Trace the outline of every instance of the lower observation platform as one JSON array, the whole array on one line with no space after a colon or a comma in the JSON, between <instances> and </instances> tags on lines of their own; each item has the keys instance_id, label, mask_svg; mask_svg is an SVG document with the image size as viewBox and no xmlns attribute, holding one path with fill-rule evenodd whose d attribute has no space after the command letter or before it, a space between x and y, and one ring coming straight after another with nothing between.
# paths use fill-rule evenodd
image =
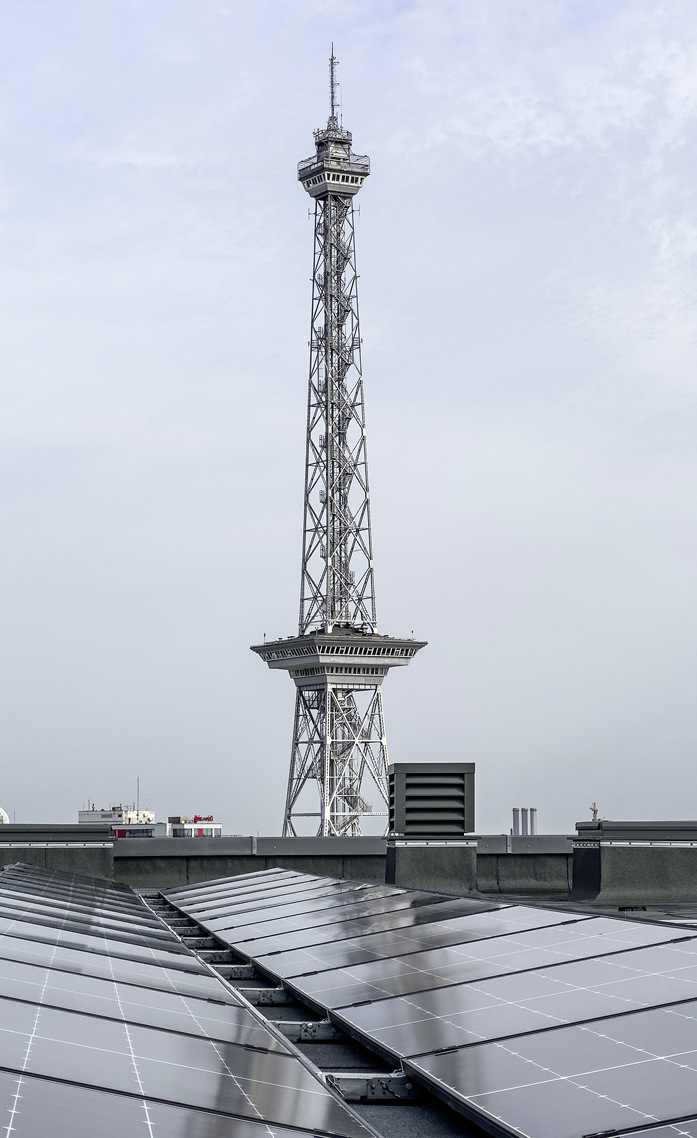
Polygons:
<instances>
[{"instance_id":1,"label":"lower observation platform","mask_svg":"<svg viewBox=\"0 0 697 1138\"><path fill-rule=\"evenodd\" d=\"M316 688L328 683L346 689L362 689L379 686L391 667L408 665L414 656L426 643L411 639L390 637L349 628L337 629L330 633L320 632L268 642L251 648L270 668L288 671L298 688Z\"/></svg>"}]
</instances>

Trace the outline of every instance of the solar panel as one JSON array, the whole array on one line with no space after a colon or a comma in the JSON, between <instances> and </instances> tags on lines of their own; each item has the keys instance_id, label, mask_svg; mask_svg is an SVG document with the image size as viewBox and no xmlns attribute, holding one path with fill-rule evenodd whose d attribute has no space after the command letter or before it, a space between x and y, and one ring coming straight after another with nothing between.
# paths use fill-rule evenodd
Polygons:
<instances>
[{"instance_id":1,"label":"solar panel","mask_svg":"<svg viewBox=\"0 0 697 1138\"><path fill-rule=\"evenodd\" d=\"M336 1018L339 1023L350 1026L391 1049L396 1056L414 1055L439 1047L449 1047L538 1030L566 1022L580 1022L661 1004L697 998L697 974L685 975L682 967L657 975L641 966L642 949L620 952L619 958L595 960L595 976L591 976L586 962L562 965L448 987L429 988L406 997L378 1000L340 1009ZM666 970L673 962L669 948L664 955ZM644 926L640 932L650 936L651 928ZM302 991L302 981L293 986Z\"/></svg>"},{"instance_id":2,"label":"solar panel","mask_svg":"<svg viewBox=\"0 0 697 1138\"><path fill-rule=\"evenodd\" d=\"M330 882L331 878L319 878L314 875L297 873L291 870L268 870L240 876L233 879L225 878L219 880L180 887L175 892L189 906L204 904L208 899L220 899L237 894L251 894L254 890L269 891L286 887L293 888L301 888L304 883L314 884L320 881Z\"/></svg>"},{"instance_id":3,"label":"solar panel","mask_svg":"<svg viewBox=\"0 0 697 1138\"><path fill-rule=\"evenodd\" d=\"M267 928L259 927L256 935L240 936L238 929L228 938L224 932L219 932L221 939L230 941L246 956L262 959L294 949L327 945L326 952L331 956L332 952L340 953L342 944L359 959L370 958L384 946L384 955L392 954L396 946L404 946L410 943L427 944L432 933L431 926L440 918L449 917L462 907L458 902L441 900L421 907L412 907L398 898L395 906L383 912L361 917L347 917L343 921L340 914L332 921L270 935ZM423 925L430 926L419 935Z\"/></svg>"},{"instance_id":4,"label":"solar panel","mask_svg":"<svg viewBox=\"0 0 697 1138\"><path fill-rule=\"evenodd\" d=\"M385 887L357 886L351 889L347 888L340 889L327 887L304 891L299 894L286 895L285 900L274 905L273 912L279 916L290 917L296 914L325 913L330 909L340 909L344 911L357 904L393 897L396 891ZM223 912L217 912L212 920L205 908L197 910L197 921L205 920L207 928L213 931L217 929L228 930L250 924L250 916L260 922L278 917L269 917L268 896L249 904L238 902L232 908L228 908Z\"/></svg>"},{"instance_id":5,"label":"solar panel","mask_svg":"<svg viewBox=\"0 0 697 1138\"><path fill-rule=\"evenodd\" d=\"M169 962L165 967L155 960L131 960L122 955L116 956L85 949L76 949L14 938L0 937L0 960L24 962L37 965L49 963L53 970L71 971L80 974L100 976L167 990L205 994L218 991L217 982L195 957L184 955L178 959L176 968Z\"/></svg>"},{"instance_id":6,"label":"solar panel","mask_svg":"<svg viewBox=\"0 0 697 1138\"><path fill-rule=\"evenodd\" d=\"M292 977L319 970L341 967L439 948L459 948L472 942L505 935L513 930L524 930L525 925L533 929L562 925L568 921L568 915L513 907L493 910L474 911L470 902L462 902L463 914L456 917L451 916L452 910L443 903L425 910L410 924L400 919L400 913L387 922L393 927L377 933L348 924L345 928L335 928L334 940L325 937L305 937L308 947L292 953L290 946L259 941L257 945L243 944L221 932L220 937L263 962L265 967L280 977Z\"/></svg>"},{"instance_id":7,"label":"solar panel","mask_svg":"<svg viewBox=\"0 0 697 1138\"><path fill-rule=\"evenodd\" d=\"M283 1049L281 1044L263 1028L248 1009L230 998L220 1002L221 991L214 993L219 999L187 996L82 976L58 973L25 965L14 964L8 976L6 968L0 966L0 1000L34 1003L53 1008L121 1021L125 1018L130 1023L163 1028L180 1033L199 1036L202 1030L209 1037L222 1042L234 1042L253 1045L266 1050Z\"/></svg>"},{"instance_id":8,"label":"solar panel","mask_svg":"<svg viewBox=\"0 0 697 1138\"><path fill-rule=\"evenodd\" d=\"M225 932L234 932L235 938L242 940L277 935L282 932L308 929L342 920L356 919L395 911L400 908L413 908L417 902L396 894L368 897L361 893L357 895L344 893L339 899L328 893L325 897L305 898L301 901L278 906L278 915L270 916L267 908L254 910L251 914L238 913L215 922L216 927ZM206 927L213 930L213 923L206 920Z\"/></svg>"},{"instance_id":9,"label":"solar panel","mask_svg":"<svg viewBox=\"0 0 697 1138\"><path fill-rule=\"evenodd\" d=\"M580 1138L601 1131L626 1129L694 1113L697 1089L697 1002L679 1009L642 1011L584 1026L560 1028L495 1044L482 1044L410 1060L404 1065L411 1071L422 1074L470 1108L471 1114L499 1123L505 1133L520 1133L542 1138Z\"/></svg>"},{"instance_id":10,"label":"solar panel","mask_svg":"<svg viewBox=\"0 0 697 1138\"><path fill-rule=\"evenodd\" d=\"M9 1104L7 1118L13 1138L122 1138L126 1135L143 1135L147 1138L166 1133L173 1138L251 1138L308 1138L308 1131L266 1122L235 1118L209 1110L203 1111L95 1089L47 1080L25 1074L19 1075L0 1071L0 1103Z\"/></svg>"},{"instance_id":11,"label":"solar panel","mask_svg":"<svg viewBox=\"0 0 697 1138\"><path fill-rule=\"evenodd\" d=\"M697 1119L693 1117L691 1119L676 1121L672 1124L653 1127L646 1129L627 1131L615 1131L616 1138L623 1138L631 1134L631 1138L697 1138Z\"/></svg>"},{"instance_id":12,"label":"solar panel","mask_svg":"<svg viewBox=\"0 0 697 1138\"><path fill-rule=\"evenodd\" d=\"M352 904L318 910L318 895L337 896L323 878L313 886L304 875L301 891L288 906L288 877L282 889L263 895L259 878L234 886L236 921L224 930L209 895L202 913L200 898L173 892L169 898L206 927L217 926L216 935L317 1008L330 1014L335 1023L405 1069L493 1133L538 1138L588 1138L599 1134L635 1131L661 1138L678 1134L697 1138L697 938L669 924L551 910L528 905L496 905L465 899L458 914L440 896L429 906L418 893L411 908L404 894L381 899L381 911L351 919ZM230 903L231 891L220 884L221 905ZM245 903L253 904L245 924ZM678 1117L693 1118L684 1128Z\"/></svg>"},{"instance_id":13,"label":"solar panel","mask_svg":"<svg viewBox=\"0 0 697 1138\"><path fill-rule=\"evenodd\" d=\"M143 1133L154 1138L156 1124L172 1133L241 1138L292 1138L317 1132L341 1138L362 1138L370 1132L355 1114L302 1062L277 1032L188 950L168 928L129 891L95 882L95 908L107 898L116 930L64 934L71 943L63 944L63 925L83 922L90 895L89 880L14 867L0 876L4 896L22 897L17 920L0 919L0 1112L11 1138L75 1138ZM143 923L153 931L146 936L158 947L144 946Z\"/></svg>"},{"instance_id":14,"label":"solar panel","mask_svg":"<svg viewBox=\"0 0 697 1138\"><path fill-rule=\"evenodd\" d=\"M393 927L395 915L403 911L412 911L434 903L434 895L402 894L366 900L362 898L346 901L339 909L322 907L317 907L317 901L294 905L291 913L284 905L282 916L271 918L264 914L250 922L238 920L230 932L237 943L268 938L275 941L286 934L307 933L321 941L326 938L322 927L351 922L351 926L358 930L366 926L370 932L379 923L382 916L389 916L389 927ZM397 922L411 924L415 920L407 913L396 918ZM440 905L450 903L439 901Z\"/></svg>"},{"instance_id":15,"label":"solar panel","mask_svg":"<svg viewBox=\"0 0 697 1138\"><path fill-rule=\"evenodd\" d=\"M280 963L270 962L274 971L283 973L295 989L310 998L318 997L326 1007L339 1008L370 999L374 1000L448 986L463 981L487 978L582 957L595 951L597 946L592 936L593 922L585 919L574 922L565 921L560 925L527 931L517 935L499 935L476 942L380 958L344 968L325 968L303 973L302 963L295 965L289 954L280 958Z\"/></svg>"}]
</instances>

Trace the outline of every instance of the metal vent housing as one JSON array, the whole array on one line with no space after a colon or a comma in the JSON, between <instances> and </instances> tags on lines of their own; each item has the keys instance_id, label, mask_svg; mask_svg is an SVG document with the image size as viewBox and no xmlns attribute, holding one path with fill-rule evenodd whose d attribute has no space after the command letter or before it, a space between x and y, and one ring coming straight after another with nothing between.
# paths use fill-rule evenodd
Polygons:
<instances>
[{"instance_id":1,"label":"metal vent housing","mask_svg":"<svg viewBox=\"0 0 697 1138\"><path fill-rule=\"evenodd\" d=\"M389 765L389 833L395 837L433 839L457 838L474 831L475 763L398 763Z\"/></svg>"}]
</instances>

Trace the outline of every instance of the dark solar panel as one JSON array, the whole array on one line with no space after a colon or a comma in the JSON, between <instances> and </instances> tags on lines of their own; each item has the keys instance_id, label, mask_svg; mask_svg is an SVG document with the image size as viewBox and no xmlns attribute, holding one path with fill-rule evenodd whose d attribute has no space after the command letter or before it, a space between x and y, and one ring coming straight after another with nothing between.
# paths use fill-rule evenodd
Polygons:
<instances>
[{"instance_id":1,"label":"dark solar panel","mask_svg":"<svg viewBox=\"0 0 697 1138\"><path fill-rule=\"evenodd\" d=\"M602 1130L625 1129L694 1113L697 1087L697 1003L676 1008L644 1011L577 1027L567 1027L497 1043L475 1045L408 1061L407 1068L430 1078L467 1106L504 1125L506 1133L519 1132L541 1138L579 1138Z\"/></svg>"},{"instance_id":2,"label":"dark solar panel","mask_svg":"<svg viewBox=\"0 0 697 1138\"><path fill-rule=\"evenodd\" d=\"M217 907L213 918L209 917L205 908L197 910L197 920L204 922L206 927L212 931L219 929L228 930L249 924L251 916L255 921L274 920L281 916L286 917L299 913L309 914L313 912L325 913L329 908L346 910L353 905L394 896L396 891L380 887L357 886L353 888L318 888L297 893L286 892L284 901L275 903L273 910L274 916L270 916L268 896L247 904L238 902L235 906L219 912Z\"/></svg>"},{"instance_id":3,"label":"dark solar panel","mask_svg":"<svg viewBox=\"0 0 697 1138\"><path fill-rule=\"evenodd\" d=\"M462 915L453 917L450 909L437 905L423 911L411 925L400 919L401 914L396 914L391 928L373 933L349 926L336 931L335 939L312 944L295 952L281 944L273 946L260 941L256 946L258 951L251 953L249 944L243 949L265 963L265 967L279 976L296 976L315 970L341 967L439 948L464 945L471 942L504 935L514 930L564 924L569 915L521 908L521 913L514 907L493 910L473 911L470 903L462 902L466 907ZM223 933L220 939L227 939Z\"/></svg>"},{"instance_id":4,"label":"dark solar panel","mask_svg":"<svg viewBox=\"0 0 697 1138\"><path fill-rule=\"evenodd\" d=\"M232 909L251 910L263 903L268 896L275 896L282 905L286 899L291 902L295 899L301 899L306 896L338 893L366 893L378 895L390 895L401 891L392 886L373 883L317 878L296 881L288 878L263 885L259 883L245 890L217 891L214 897L205 897L195 903L197 913L204 914L208 909L220 911L225 905ZM194 908L194 901L187 901L187 907Z\"/></svg>"},{"instance_id":5,"label":"dark solar panel","mask_svg":"<svg viewBox=\"0 0 697 1138\"><path fill-rule=\"evenodd\" d=\"M343 906L333 907L317 907L316 901L294 906L291 912L284 906L282 916L265 919L255 916L255 920L242 922L239 917L232 930L225 928L217 930L222 933L230 932L230 938L241 944L266 938L275 940L288 934L303 933L305 942L315 938L319 941L326 939L323 927L345 924L359 932L365 926L371 931L375 923L379 925L381 916L388 916L390 923L388 927L393 927L395 915L403 911L413 912L424 906L434 904L434 895L402 894L367 900L362 898L345 902ZM408 925L419 918L410 916L405 912L395 919ZM450 905L455 909L457 903L439 901L439 906ZM213 928L207 921L206 928Z\"/></svg>"},{"instance_id":6,"label":"dark solar panel","mask_svg":"<svg viewBox=\"0 0 697 1138\"><path fill-rule=\"evenodd\" d=\"M308 996L316 995L330 1007L339 1007L369 999L377 999L451 985L460 981L491 977L594 955L598 950L597 932L607 929L606 948L608 952L630 947L633 941L612 936L613 932L620 934L616 921L598 925L594 919L585 918L575 921L565 920L554 926L522 931L516 934L484 936L478 941L386 957L342 968L303 969L304 962L288 954L269 962L270 968L289 979ZM649 939L665 940L674 935L660 928Z\"/></svg>"},{"instance_id":7,"label":"dark solar panel","mask_svg":"<svg viewBox=\"0 0 697 1138\"><path fill-rule=\"evenodd\" d=\"M287 967L290 986L309 998L318 998L326 1007L339 1008L368 1000L386 999L394 996L407 995L475 979L485 979L519 970L516 966L520 953L520 946L515 937L501 937L478 945L490 944L491 954L487 957L470 955L453 963L453 957L444 956L444 949L400 955L367 962L347 968L324 969L296 976L292 961L281 961L279 966L272 962L275 972ZM533 960L540 966L555 962L556 954L547 945L536 952L525 947L525 967L531 967ZM570 938L562 943L566 954L573 943L577 943L579 956L588 948L588 940L573 942ZM550 941L546 929L541 940ZM560 930L558 941L566 930Z\"/></svg>"},{"instance_id":8,"label":"dark solar panel","mask_svg":"<svg viewBox=\"0 0 697 1138\"><path fill-rule=\"evenodd\" d=\"M303 883L330 882L330 878L319 878L313 875L297 873L291 870L268 870L233 878L226 878L215 881L181 887L172 893L189 906L203 904L212 899L222 899L229 896L240 895L249 895L256 890L269 891L287 886L294 887L302 887Z\"/></svg>"},{"instance_id":9,"label":"dark solar panel","mask_svg":"<svg viewBox=\"0 0 697 1138\"><path fill-rule=\"evenodd\" d=\"M90 882L14 866L6 875L6 894L23 898L21 920L0 919L0 1107L7 1133L16 1138L141 1134L154 1138L156 1124L176 1136L200 1133L250 1138L320 1133L346 1138L357 1138L368 1133L358 1118L291 1051L284 1039L193 954L134 895L98 882L95 886L95 905L109 897L113 913L123 905L123 921L113 931L65 932L70 944L64 946L62 925L84 921ZM155 948L143 945L143 922L155 932ZM54 899L48 929L45 913L49 891ZM36 911L32 910L31 889L36 888ZM134 911L147 920L132 924ZM14 881L23 886L14 894Z\"/></svg>"},{"instance_id":10,"label":"dark solar panel","mask_svg":"<svg viewBox=\"0 0 697 1138\"><path fill-rule=\"evenodd\" d=\"M656 976L648 960L642 968L642 949L623 951L612 957L555 966L482 981L415 992L405 998L385 999L343 1008L337 1013L337 1021L352 1027L401 1056L418 1054L439 1047L449 1047L533 1031L567 1022L580 1022L661 1004L697 998L697 977L694 966L685 968L675 961L688 953L672 952L670 946L663 946L664 966L675 968ZM601 946L607 949L616 941L607 937ZM643 926L640 931L648 937L651 926ZM294 986L303 991L304 984L297 980ZM697 952L697 940L691 946Z\"/></svg>"},{"instance_id":11,"label":"dark solar panel","mask_svg":"<svg viewBox=\"0 0 697 1138\"><path fill-rule=\"evenodd\" d=\"M21 961L35 965L50 964L52 969L76 972L80 974L98 976L182 992L217 991L217 982L195 957L184 955L178 958L176 968L169 961L165 967L155 960L140 961L84 949L64 947L16 938L0 937L0 960Z\"/></svg>"},{"instance_id":12,"label":"dark solar panel","mask_svg":"<svg viewBox=\"0 0 697 1138\"><path fill-rule=\"evenodd\" d=\"M114 941L120 940L155 947L163 947L164 941L171 948L166 932L162 928L154 929L131 922L130 934L124 921L119 923L112 920L90 919L81 912L74 916L60 911L50 911L45 908L11 905L0 899L0 927L10 932L15 922L27 922L33 927L55 928L78 935L88 934L94 936L102 935Z\"/></svg>"},{"instance_id":13,"label":"dark solar panel","mask_svg":"<svg viewBox=\"0 0 697 1138\"><path fill-rule=\"evenodd\" d=\"M344 921L339 914L333 921L306 928L300 928L269 935L268 929L259 928L259 935L239 937L239 931L228 937L222 932L218 933L221 939L231 941L245 956L263 959L294 949L327 945L326 953L328 957L345 950L360 959L372 958L382 947L384 955L391 954L395 948L413 944L420 945L429 942L434 925L441 918L448 918L462 906L456 901L439 900L435 903L414 908L397 899L399 903L389 910L363 917L347 917ZM427 926L422 933L421 926Z\"/></svg>"},{"instance_id":14,"label":"dark solar panel","mask_svg":"<svg viewBox=\"0 0 697 1138\"><path fill-rule=\"evenodd\" d=\"M12 1125L11 1138L128 1138L139 1135L150 1138L165 1134L170 1138L296 1138L308 1138L308 1132L264 1122L239 1119L209 1111L203 1111L149 1101L139 1096L134 1097L0 1071L0 1109L7 1109L4 1125Z\"/></svg>"},{"instance_id":15,"label":"dark solar panel","mask_svg":"<svg viewBox=\"0 0 697 1138\"><path fill-rule=\"evenodd\" d=\"M173 902L209 927L215 922L218 936L333 1018L335 1022L395 1062L403 1059L407 1069L493 1133L545 1138L585 1138L610 1131L697 1137L693 1122L683 1126L672 1120L697 1115L697 940L671 925L513 905L493 907L477 901L460 901L462 913L455 913L442 898L410 908L404 895L381 898L380 911L351 918L352 904L318 908L318 890L332 900L337 896L323 878L312 884L303 876L303 891L289 903L288 887L263 895L260 879L234 886L236 919L226 930L210 895L202 914L200 897L171 894ZM221 906L230 904L231 891L220 883Z\"/></svg>"},{"instance_id":16,"label":"dark solar panel","mask_svg":"<svg viewBox=\"0 0 697 1138\"><path fill-rule=\"evenodd\" d=\"M177 993L138 987L90 977L76 976L14 963L9 974L0 961L0 1000L34 1004L147 1026L159 1027L170 1031L199 1036L202 1030L207 1036L223 1042L234 1042L253 1045L266 1050L284 1049L282 1045L262 1027L251 1012L222 989L214 993L217 998L184 996Z\"/></svg>"},{"instance_id":17,"label":"dark solar panel","mask_svg":"<svg viewBox=\"0 0 697 1138\"><path fill-rule=\"evenodd\" d=\"M97 934L79 933L72 929L62 930L25 920L19 921L4 921L0 918L0 938L18 939L25 943L44 944L128 959L158 963L168 967L190 967L191 959L179 941L159 942L156 947L143 944L136 933L132 942L125 936L118 939Z\"/></svg>"},{"instance_id":18,"label":"dark solar panel","mask_svg":"<svg viewBox=\"0 0 697 1138\"><path fill-rule=\"evenodd\" d=\"M651 1138L697 1138L697 1118L693 1117L692 1119L677 1121L672 1124L653 1126L649 1129L642 1128L638 1130L614 1132L612 1138Z\"/></svg>"}]
</instances>

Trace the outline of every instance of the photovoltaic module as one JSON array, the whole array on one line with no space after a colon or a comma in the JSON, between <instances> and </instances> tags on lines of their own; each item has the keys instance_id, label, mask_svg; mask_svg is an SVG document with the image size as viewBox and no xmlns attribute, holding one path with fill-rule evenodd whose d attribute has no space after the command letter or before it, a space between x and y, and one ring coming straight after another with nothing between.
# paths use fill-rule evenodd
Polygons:
<instances>
[{"instance_id":1,"label":"photovoltaic module","mask_svg":"<svg viewBox=\"0 0 697 1138\"><path fill-rule=\"evenodd\" d=\"M697 1137L697 932L658 922L564 912L532 905L501 904L275 870L169 891L168 901L352 1036L390 1060L492 1134L538 1138L586 1138L595 1134Z\"/></svg>"},{"instance_id":2,"label":"photovoltaic module","mask_svg":"<svg viewBox=\"0 0 697 1138\"><path fill-rule=\"evenodd\" d=\"M127 886L15 865L0 872L0 1116L3 1138L121 1138L125 1135L160 1138L307 1138L316 1134L340 1138L367 1138L372 1132L312 1071L270 1026L182 942Z\"/></svg>"}]
</instances>

